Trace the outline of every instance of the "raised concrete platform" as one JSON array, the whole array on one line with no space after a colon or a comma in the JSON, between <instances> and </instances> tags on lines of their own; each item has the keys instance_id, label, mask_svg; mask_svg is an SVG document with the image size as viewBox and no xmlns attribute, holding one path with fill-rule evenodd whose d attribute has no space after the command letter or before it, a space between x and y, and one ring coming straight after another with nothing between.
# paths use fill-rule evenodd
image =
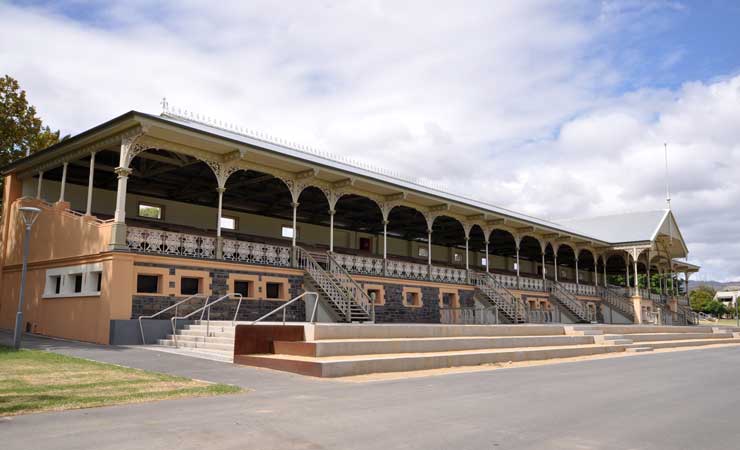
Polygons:
<instances>
[{"instance_id":1,"label":"raised concrete platform","mask_svg":"<svg viewBox=\"0 0 740 450\"><path fill-rule=\"evenodd\" d=\"M233 362L320 377L341 377L372 373L422 370L452 367L576 357L628 351L633 352L649 351L656 348L691 347L740 342L729 330L708 328L629 325L518 325L496 326L398 325L346 325L320 324L306 327L306 339L298 341L273 341L271 353L235 355Z\"/></svg>"}]
</instances>

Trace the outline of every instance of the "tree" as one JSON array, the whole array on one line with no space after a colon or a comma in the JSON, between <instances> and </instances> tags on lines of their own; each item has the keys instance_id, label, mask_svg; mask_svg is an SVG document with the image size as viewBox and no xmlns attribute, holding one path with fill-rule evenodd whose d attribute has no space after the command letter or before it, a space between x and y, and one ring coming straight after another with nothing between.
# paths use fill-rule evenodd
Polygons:
<instances>
[{"instance_id":1,"label":"tree","mask_svg":"<svg viewBox=\"0 0 740 450\"><path fill-rule=\"evenodd\" d=\"M697 311L711 313L712 307L717 307L711 304L717 291L710 287L705 285L701 285L691 290L689 297L691 309Z\"/></svg>"},{"instance_id":2,"label":"tree","mask_svg":"<svg viewBox=\"0 0 740 450\"><path fill-rule=\"evenodd\" d=\"M60 141L60 132L51 130L48 126L44 126L41 119L37 116L35 107L28 104L25 91L20 89L18 81L7 75L0 79L0 168L27 155L50 146ZM0 194L3 187L3 180L0 178Z\"/></svg>"}]
</instances>

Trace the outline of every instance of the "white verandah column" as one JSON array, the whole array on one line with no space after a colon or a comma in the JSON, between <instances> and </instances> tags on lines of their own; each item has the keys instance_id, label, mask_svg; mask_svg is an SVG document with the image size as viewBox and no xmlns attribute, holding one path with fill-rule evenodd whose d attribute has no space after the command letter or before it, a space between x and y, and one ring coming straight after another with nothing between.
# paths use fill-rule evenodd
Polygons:
<instances>
[{"instance_id":1,"label":"white verandah column","mask_svg":"<svg viewBox=\"0 0 740 450\"><path fill-rule=\"evenodd\" d=\"M603 284L606 289L608 287L607 272L607 259L608 258L604 257L603 272Z\"/></svg>"},{"instance_id":2,"label":"white verandah column","mask_svg":"<svg viewBox=\"0 0 740 450\"><path fill-rule=\"evenodd\" d=\"M599 286L599 282L598 280L599 276L598 269L598 259L600 258L594 255L593 260L594 258L594 286L598 287Z\"/></svg>"},{"instance_id":3,"label":"white verandah column","mask_svg":"<svg viewBox=\"0 0 740 450\"><path fill-rule=\"evenodd\" d=\"M579 268L579 259L578 254L576 254L575 261L575 281L577 286L580 285Z\"/></svg>"},{"instance_id":4,"label":"white verandah column","mask_svg":"<svg viewBox=\"0 0 740 450\"><path fill-rule=\"evenodd\" d=\"M38 174L37 190L36 197L39 201L42 197L42 189L43 177L44 171L40 171Z\"/></svg>"},{"instance_id":5,"label":"white verandah column","mask_svg":"<svg viewBox=\"0 0 740 450\"><path fill-rule=\"evenodd\" d=\"M330 235L329 250L332 254L333 253L334 249L334 221L335 209L331 209L329 210L330 220Z\"/></svg>"},{"instance_id":6,"label":"white verandah column","mask_svg":"<svg viewBox=\"0 0 740 450\"><path fill-rule=\"evenodd\" d=\"M93 189L94 179L94 172L95 158L96 152L92 152L91 155L89 171L88 190L87 194L86 211L85 215L90 216L91 214L91 209Z\"/></svg>"},{"instance_id":7,"label":"white verandah column","mask_svg":"<svg viewBox=\"0 0 740 450\"><path fill-rule=\"evenodd\" d=\"M489 241L487 238L485 241L485 269L488 274L489 272Z\"/></svg>"},{"instance_id":8,"label":"white verandah column","mask_svg":"<svg viewBox=\"0 0 740 450\"><path fill-rule=\"evenodd\" d=\"M118 181L116 197L116 207L114 217L113 240L110 247L113 250L127 249L126 230L125 226L127 182L129 176L133 171L126 167L118 167L114 170L118 177Z\"/></svg>"},{"instance_id":9,"label":"white verandah column","mask_svg":"<svg viewBox=\"0 0 740 450\"><path fill-rule=\"evenodd\" d=\"M432 228L428 229L428 235L427 250L428 254L427 256L428 268L428 272L427 277L430 281L432 277Z\"/></svg>"},{"instance_id":10,"label":"white verandah column","mask_svg":"<svg viewBox=\"0 0 740 450\"><path fill-rule=\"evenodd\" d=\"M222 227L222 217L223 195L226 190L225 187L220 186L217 188L218 196L217 223L217 230L216 257L218 259L222 259L223 255L223 250Z\"/></svg>"},{"instance_id":11,"label":"white verandah column","mask_svg":"<svg viewBox=\"0 0 740 450\"><path fill-rule=\"evenodd\" d=\"M386 218L383 221L383 274L387 276L387 227L389 222Z\"/></svg>"},{"instance_id":12,"label":"white verandah column","mask_svg":"<svg viewBox=\"0 0 740 450\"><path fill-rule=\"evenodd\" d=\"M517 288L520 288L520 245L518 241L516 243L516 270L517 284Z\"/></svg>"},{"instance_id":13,"label":"white verandah column","mask_svg":"<svg viewBox=\"0 0 740 450\"><path fill-rule=\"evenodd\" d=\"M65 198L65 193L66 183L67 173L69 162L65 162L64 161L63 166L60 191L59 202L64 202Z\"/></svg>"},{"instance_id":14,"label":"white verandah column","mask_svg":"<svg viewBox=\"0 0 740 450\"><path fill-rule=\"evenodd\" d=\"M546 275L545 256L545 251L543 251L541 252L542 270L542 277L544 283L546 280Z\"/></svg>"}]
</instances>

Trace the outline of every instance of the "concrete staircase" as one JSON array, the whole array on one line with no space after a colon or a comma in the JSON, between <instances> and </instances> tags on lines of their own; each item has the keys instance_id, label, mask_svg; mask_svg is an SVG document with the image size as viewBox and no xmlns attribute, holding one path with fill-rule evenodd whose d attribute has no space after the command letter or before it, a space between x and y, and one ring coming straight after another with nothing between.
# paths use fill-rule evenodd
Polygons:
<instances>
[{"instance_id":1,"label":"concrete staircase","mask_svg":"<svg viewBox=\"0 0 740 450\"><path fill-rule=\"evenodd\" d=\"M693 347L717 344L740 344L740 334L733 334L733 330L704 327L684 327L629 325L487 325L470 326L448 325L408 325L318 324L305 326L306 340L297 342L274 341L274 354L235 355L234 363L269 368L318 377L337 377L386 372L398 372L500 363L576 357L621 352L635 352L650 351L655 348Z\"/></svg>"},{"instance_id":2,"label":"concrete staircase","mask_svg":"<svg viewBox=\"0 0 740 450\"><path fill-rule=\"evenodd\" d=\"M177 329L177 344L175 344L175 336L169 334L166 339L160 339L157 343L175 353L226 362L233 362L235 330L236 324L246 324L251 322L237 322L233 325L231 321L211 321L208 326L200 320L191 325L187 325L182 329ZM206 329L209 330L206 336Z\"/></svg>"}]
</instances>

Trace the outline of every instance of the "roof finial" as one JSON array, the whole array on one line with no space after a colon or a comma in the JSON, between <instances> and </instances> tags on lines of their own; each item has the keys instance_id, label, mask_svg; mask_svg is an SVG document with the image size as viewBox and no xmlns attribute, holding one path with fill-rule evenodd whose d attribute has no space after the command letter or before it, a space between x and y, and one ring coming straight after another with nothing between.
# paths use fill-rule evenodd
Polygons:
<instances>
[{"instance_id":1,"label":"roof finial","mask_svg":"<svg viewBox=\"0 0 740 450\"><path fill-rule=\"evenodd\" d=\"M167 111L168 113L168 103L166 97L163 97L160 103L162 107L162 114L165 114Z\"/></svg>"},{"instance_id":2,"label":"roof finial","mask_svg":"<svg viewBox=\"0 0 740 450\"><path fill-rule=\"evenodd\" d=\"M666 198L667 206L668 210L671 210L671 201L669 181L668 157L668 152L667 143L664 143L665 165L665 174L666 194Z\"/></svg>"}]
</instances>

